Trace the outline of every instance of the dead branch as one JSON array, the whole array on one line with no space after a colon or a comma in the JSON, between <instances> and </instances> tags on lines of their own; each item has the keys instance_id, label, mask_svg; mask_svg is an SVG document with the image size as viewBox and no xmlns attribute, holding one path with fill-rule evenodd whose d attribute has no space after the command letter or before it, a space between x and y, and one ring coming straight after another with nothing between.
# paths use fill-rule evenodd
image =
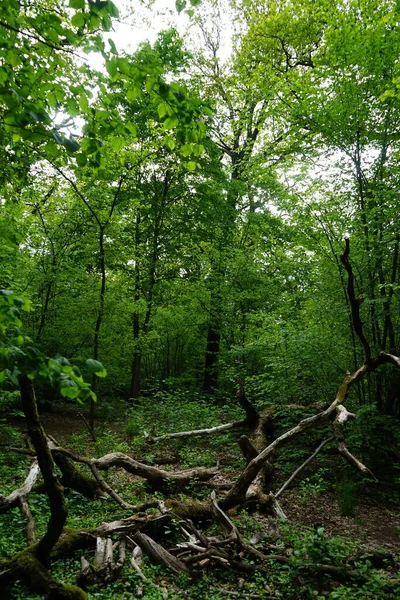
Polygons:
<instances>
[{"instance_id":1,"label":"dead branch","mask_svg":"<svg viewBox=\"0 0 400 600\"><path fill-rule=\"evenodd\" d=\"M126 509L131 508L129 509L136 508L129 503L123 500L115 491L105 480L99 473L95 464L90 464L91 470L95 478L98 482L100 487L111 497L119 504Z\"/></svg>"},{"instance_id":2,"label":"dead branch","mask_svg":"<svg viewBox=\"0 0 400 600\"><path fill-rule=\"evenodd\" d=\"M290 484L305 467L317 456L324 446L333 441L335 439L332 437L323 441L309 458L300 465L292 474L275 495L275 499L279 498L287 488Z\"/></svg>"},{"instance_id":3,"label":"dead branch","mask_svg":"<svg viewBox=\"0 0 400 600\"><path fill-rule=\"evenodd\" d=\"M17 489L10 493L7 497L0 495L0 514L4 513L16 506L17 506L21 498L25 498L29 493L35 483L40 471L37 459L35 459L31 466L27 476L23 484Z\"/></svg>"},{"instance_id":4,"label":"dead branch","mask_svg":"<svg viewBox=\"0 0 400 600\"><path fill-rule=\"evenodd\" d=\"M132 537L133 540L149 557L155 563L171 569L173 571L178 574L183 573L188 573L187 567L178 559L171 554L148 536L137 531Z\"/></svg>"},{"instance_id":5,"label":"dead branch","mask_svg":"<svg viewBox=\"0 0 400 600\"><path fill-rule=\"evenodd\" d=\"M96 541L96 547L93 565L90 565L88 561L83 557L81 557L81 570L78 577L78 582L81 587L86 587L90 585L101 583L107 583L116 579L119 575L124 563L125 557L125 541L121 540L119 544L119 560L114 564L113 557L113 546L111 538L104 538L98 537Z\"/></svg>"},{"instance_id":6,"label":"dead branch","mask_svg":"<svg viewBox=\"0 0 400 600\"><path fill-rule=\"evenodd\" d=\"M59 447L54 447L53 452L63 454L76 462L87 464L90 468L93 464L97 469L106 470L112 467L121 467L132 474L143 478L154 484L170 482L184 484L195 478L203 480L209 480L219 471L215 468L207 468L199 467L177 472L167 471L141 463L122 453L112 453L99 458L94 458L90 459L76 455L65 448Z\"/></svg>"},{"instance_id":7,"label":"dead branch","mask_svg":"<svg viewBox=\"0 0 400 600\"><path fill-rule=\"evenodd\" d=\"M25 496L20 496L18 500L19 505L22 513L26 519L26 531L27 543L29 547L36 543L35 523L26 498Z\"/></svg>"},{"instance_id":8,"label":"dead branch","mask_svg":"<svg viewBox=\"0 0 400 600\"><path fill-rule=\"evenodd\" d=\"M90 435L92 441L95 442L96 442L96 437L93 429L88 422L82 413L78 412L77 415L84 423Z\"/></svg>"},{"instance_id":9,"label":"dead branch","mask_svg":"<svg viewBox=\"0 0 400 600\"><path fill-rule=\"evenodd\" d=\"M344 428L346 421L350 418L355 418L356 415L349 413L344 406L337 406L337 415L333 423L334 435L338 445L338 450L347 461L363 473L376 481L377 480L373 473L358 459L348 450L345 443Z\"/></svg>"},{"instance_id":10,"label":"dead branch","mask_svg":"<svg viewBox=\"0 0 400 600\"><path fill-rule=\"evenodd\" d=\"M239 533L236 527L231 520L218 505L216 499L216 495L215 491L211 491L211 506L213 518L216 523L229 538L234 541L240 539Z\"/></svg>"},{"instance_id":11,"label":"dead branch","mask_svg":"<svg viewBox=\"0 0 400 600\"><path fill-rule=\"evenodd\" d=\"M387 353L382 353L363 365L356 371L352 374L346 374L343 382L337 394L335 399L327 409L313 416L302 420L299 424L276 439L250 461L226 496L221 502L221 506L225 509L231 508L244 502L248 488L256 477L263 465L277 448L289 440L310 429L318 427L331 421L336 415L337 411L337 407L341 405L347 396L352 386L378 367L383 362L395 362L396 366L400 364L400 359L393 361L393 356L389 359Z\"/></svg>"},{"instance_id":12,"label":"dead branch","mask_svg":"<svg viewBox=\"0 0 400 600\"><path fill-rule=\"evenodd\" d=\"M210 428L189 431L183 432L178 432L167 434L160 436L153 437L149 434L145 433L145 436L147 443L155 443L164 440L170 439L185 438L197 436L208 435L216 433L220 433L232 429L246 425L248 423L247 419L240 420L225 424Z\"/></svg>"}]
</instances>

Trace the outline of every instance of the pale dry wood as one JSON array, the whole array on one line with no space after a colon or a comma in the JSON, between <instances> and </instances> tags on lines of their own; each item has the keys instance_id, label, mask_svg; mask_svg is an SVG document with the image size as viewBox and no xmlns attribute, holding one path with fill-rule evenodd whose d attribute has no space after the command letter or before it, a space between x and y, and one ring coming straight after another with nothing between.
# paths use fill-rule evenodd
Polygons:
<instances>
[{"instance_id":1,"label":"pale dry wood","mask_svg":"<svg viewBox=\"0 0 400 600\"><path fill-rule=\"evenodd\" d=\"M238 427L240 427L248 423L247 419L244 419L236 421L230 423L224 424L210 428L180 432L176 432L153 437L149 434L145 434L146 441L149 443L154 443L165 440L169 439L186 438L190 437L207 435L211 435L215 433L219 433Z\"/></svg>"},{"instance_id":2,"label":"pale dry wood","mask_svg":"<svg viewBox=\"0 0 400 600\"><path fill-rule=\"evenodd\" d=\"M232 541L240 539L239 533L235 525L222 509L218 505L216 499L216 495L215 491L212 491L210 497L211 499L212 515L216 523L222 530Z\"/></svg>"},{"instance_id":3,"label":"pale dry wood","mask_svg":"<svg viewBox=\"0 0 400 600\"><path fill-rule=\"evenodd\" d=\"M364 474L370 477L374 480L377 481L375 476L368 467L367 467L347 449L345 441L344 428L345 424L349 418L355 418L354 413L349 413L343 405L337 407L337 414L334 420L333 425L334 434L339 452L346 460Z\"/></svg>"},{"instance_id":4,"label":"pale dry wood","mask_svg":"<svg viewBox=\"0 0 400 600\"><path fill-rule=\"evenodd\" d=\"M335 439L332 437L323 441L309 458L300 465L292 474L289 478L282 486L274 495L275 499L277 499L280 497L290 484L308 464L316 457L323 448L326 445Z\"/></svg>"},{"instance_id":5,"label":"pale dry wood","mask_svg":"<svg viewBox=\"0 0 400 600\"><path fill-rule=\"evenodd\" d=\"M12 492L7 496L0 495L0 514L4 513L14 507L18 504L20 498L28 495L36 481L40 471L37 459L35 459L30 468L27 476L23 484L17 489Z\"/></svg>"},{"instance_id":6,"label":"pale dry wood","mask_svg":"<svg viewBox=\"0 0 400 600\"><path fill-rule=\"evenodd\" d=\"M278 437L254 458L249 463L238 478L226 496L221 502L222 508L227 509L244 502L248 488L256 477L263 465L277 448L291 439L310 429L318 427L329 422L336 414L337 407L342 404L347 396L349 391L354 384L362 379L382 362L381 355L370 363L362 365L359 369L352 374L346 374L343 382L334 400L328 408L313 416L302 420L298 425Z\"/></svg>"},{"instance_id":7,"label":"pale dry wood","mask_svg":"<svg viewBox=\"0 0 400 600\"><path fill-rule=\"evenodd\" d=\"M26 498L25 496L20 496L18 500L19 505L22 513L25 517L27 521L26 524L26 533L28 547L36 543L35 523Z\"/></svg>"},{"instance_id":8,"label":"pale dry wood","mask_svg":"<svg viewBox=\"0 0 400 600\"><path fill-rule=\"evenodd\" d=\"M92 463L89 465L92 472L100 487L121 506L126 509L135 509L134 505L131 504L123 500L115 491L105 480L100 474L95 464Z\"/></svg>"},{"instance_id":9,"label":"pale dry wood","mask_svg":"<svg viewBox=\"0 0 400 600\"><path fill-rule=\"evenodd\" d=\"M162 566L169 568L177 574L184 573L188 573L188 570L184 563L183 563L166 550L159 544L147 535L137 531L132 537L133 541L146 553L153 562Z\"/></svg>"}]
</instances>

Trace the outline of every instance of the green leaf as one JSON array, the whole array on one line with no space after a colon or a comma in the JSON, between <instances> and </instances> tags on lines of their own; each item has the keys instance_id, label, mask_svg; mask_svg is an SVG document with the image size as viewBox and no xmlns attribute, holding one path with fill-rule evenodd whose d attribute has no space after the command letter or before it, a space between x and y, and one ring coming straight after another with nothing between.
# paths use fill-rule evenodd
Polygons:
<instances>
[{"instance_id":1,"label":"green leaf","mask_svg":"<svg viewBox=\"0 0 400 600\"><path fill-rule=\"evenodd\" d=\"M165 138L165 142L168 147L172 150L175 148L176 144L174 139L170 136L166 136Z\"/></svg>"},{"instance_id":2,"label":"green leaf","mask_svg":"<svg viewBox=\"0 0 400 600\"><path fill-rule=\"evenodd\" d=\"M94 373L98 376L100 377L104 377L108 374L106 370L101 362L93 359L87 359L86 363L90 371Z\"/></svg>"},{"instance_id":3,"label":"green leaf","mask_svg":"<svg viewBox=\"0 0 400 600\"><path fill-rule=\"evenodd\" d=\"M110 46L110 50L112 54L116 54L118 53L116 47L115 43L114 42L110 37L108 40L108 42Z\"/></svg>"},{"instance_id":4,"label":"green leaf","mask_svg":"<svg viewBox=\"0 0 400 600\"><path fill-rule=\"evenodd\" d=\"M68 151L68 152L73 153L80 149L80 145L75 139L71 138L65 138L63 142L63 144Z\"/></svg>"},{"instance_id":5,"label":"green leaf","mask_svg":"<svg viewBox=\"0 0 400 600\"><path fill-rule=\"evenodd\" d=\"M108 0L106 3L105 9L111 17L118 18L119 16L119 11L115 4L110 0Z\"/></svg>"},{"instance_id":6,"label":"green leaf","mask_svg":"<svg viewBox=\"0 0 400 600\"><path fill-rule=\"evenodd\" d=\"M140 87L136 86L132 86L127 90L126 95L128 102L133 102L140 96L141 92L141 91Z\"/></svg>"},{"instance_id":7,"label":"green leaf","mask_svg":"<svg viewBox=\"0 0 400 600\"><path fill-rule=\"evenodd\" d=\"M169 117L163 123L164 130L169 130L175 128L179 123L179 122L178 118L174 115Z\"/></svg>"},{"instance_id":8,"label":"green leaf","mask_svg":"<svg viewBox=\"0 0 400 600\"><path fill-rule=\"evenodd\" d=\"M85 0L69 0L69 7L79 10L80 9L84 9L85 7Z\"/></svg>"},{"instance_id":9,"label":"green leaf","mask_svg":"<svg viewBox=\"0 0 400 600\"><path fill-rule=\"evenodd\" d=\"M185 9L187 3L186 0L176 0L175 5L178 13L183 12L181 11Z\"/></svg>"},{"instance_id":10,"label":"green leaf","mask_svg":"<svg viewBox=\"0 0 400 600\"><path fill-rule=\"evenodd\" d=\"M157 108L160 119L161 119L168 114L169 110L168 111L169 107L164 103L160 103Z\"/></svg>"},{"instance_id":11,"label":"green leaf","mask_svg":"<svg viewBox=\"0 0 400 600\"><path fill-rule=\"evenodd\" d=\"M117 74L117 60L118 59L114 58L106 62L106 69L110 76L114 79Z\"/></svg>"},{"instance_id":12,"label":"green leaf","mask_svg":"<svg viewBox=\"0 0 400 600\"><path fill-rule=\"evenodd\" d=\"M137 127L134 123L130 122L126 122L125 125L126 130L130 133L135 137L137 136Z\"/></svg>"},{"instance_id":13,"label":"green leaf","mask_svg":"<svg viewBox=\"0 0 400 600\"><path fill-rule=\"evenodd\" d=\"M179 148L179 152L181 156L186 157L190 156L192 153L192 145L190 144L185 144Z\"/></svg>"},{"instance_id":14,"label":"green leaf","mask_svg":"<svg viewBox=\"0 0 400 600\"><path fill-rule=\"evenodd\" d=\"M124 146L124 140L122 137L112 136L110 140L112 148L115 152L119 152Z\"/></svg>"},{"instance_id":15,"label":"green leaf","mask_svg":"<svg viewBox=\"0 0 400 600\"><path fill-rule=\"evenodd\" d=\"M192 161L188 161L190 162L186 163L186 167L188 171L195 171L196 169L196 162Z\"/></svg>"},{"instance_id":16,"label":"green leaf","mask_svg":"<svg viewBox=\"0 0 400 600\"><path fill-rule=\"evenodd\" d=\"M6 58L6 63L10 64L13 67L15 67L19 65L20 63L20 59L16 53L11 50L10 49L7 53Z\"/></svg>"},{"instance_id":17,"label":"green leaf","mask_svg":"<svg viewBox=\"0 0 400 600\"><path fill-rule=\"evenodd\" d=\"M82 152L77 154L76 154L75 158L78 166L80 167L84 167L85 166L87 162L87 158L86 153Z\"/></svg>"},{"instance_id":18,"label":"green leaf","mask_svg":"<svg viewBox=\"0 0 400 600\"><path fill-rule=\"evenodd\" d=\"M71 24L75 27L83 27L85 24L85 18L83 13L78 13L74 15L71 20Z\"/></svg>"},{"instance_id":19,"label":"green leaf","mask_svg":"<svg viewBox=\"0 0 400 600\"><path fill-rule=\"evenodd\" d=\"M67 398L74 399L79 395L79 388L76 383L72 381L69 379L63 379L60 383L60 391L62 396Z\"/></svg>"}]
</instances>

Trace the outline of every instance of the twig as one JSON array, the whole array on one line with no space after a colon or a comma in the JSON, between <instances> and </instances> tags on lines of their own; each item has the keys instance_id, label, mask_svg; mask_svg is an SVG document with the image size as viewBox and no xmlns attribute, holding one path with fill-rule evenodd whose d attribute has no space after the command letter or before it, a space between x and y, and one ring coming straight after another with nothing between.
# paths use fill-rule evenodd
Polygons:
<instances>
[{"instance_id":1,"label":"twig","mask_svg":"<svg viewBox=\"0 0 400 600\"><path fill-rule=\"evenodd\" d=\"M303 464L296 469L289 478L279 490L275 495L275 499L279 498L299 473L316 457L323 447L334 440L334 437L332 437L323 441L314 452L307 460L303 462Z\"/></svg>"},{"instance_id":2,"label":"twig","mask_svg":"<svg viewBox=\"0 0 400 600\"><path fill-rule=\"evenodd\" d=\"M93 442L96 442L96 437L94 432L90 425L87 421L83 414L79 412L78 415L83 421L85 425L88 430L90 435Z\"/></svg>"}]
</instances>

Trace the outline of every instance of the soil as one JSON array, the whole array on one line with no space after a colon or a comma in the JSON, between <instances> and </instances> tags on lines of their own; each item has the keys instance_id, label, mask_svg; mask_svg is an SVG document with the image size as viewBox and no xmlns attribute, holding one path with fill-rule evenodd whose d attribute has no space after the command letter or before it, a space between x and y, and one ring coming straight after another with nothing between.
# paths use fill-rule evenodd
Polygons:
<instances>
[{"instance_id":1,"label":"soil","mask_svg":"<svg viewBox=\"0 0 400 600\"><path fill-rule=\"evenodd\" d=\"M323 493L307 499L306 503L301 501L296 490L289 490L279 501L290 522L316 527L323 527L328 536L347 535L361 540L364 546L370 547L379 546L388 549L400 550L400 506L377 506L365 501L359 501L354 508L354 517L341 515L336 495L332 493Z\"/></svg>"}]
</instances>

